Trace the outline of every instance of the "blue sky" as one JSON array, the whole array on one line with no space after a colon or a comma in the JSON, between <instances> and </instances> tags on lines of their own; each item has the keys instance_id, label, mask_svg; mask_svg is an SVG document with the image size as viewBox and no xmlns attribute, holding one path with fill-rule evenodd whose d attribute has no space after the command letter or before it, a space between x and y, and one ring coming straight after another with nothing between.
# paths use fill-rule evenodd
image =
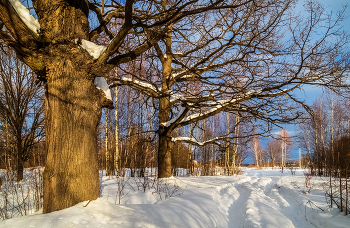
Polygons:
<instances>
[{"instance_id":1,"label":"blue sky","mask_svg":"<svg viewBox=\"0 0 350 228\"><path fill-rule=\"evenodd\" d=\"M342 7L348 4L345 14L347 16L345 20L341 22L340 26L346 31L350 34L350 0L319 0L320 3L323 4L327 12L335 13L344 8ZM320 97L323 93L322 88L314 86L304 86L301 90L297 91L297 93L301 99L305 101L307 105L312 105L316 99ZM291 159L299 159L299 148L296 142L295 142L291 151ZM293 135L297 134L297 130L295 126L286 124L284 126L287 131L293 136ZM305 1L299 1L296 9L298 9L302 15L303 13L303 5ZM261 139L261 146L265 149L268 138L264 138L266 139ZM244 164L245 163L254 163L253 159L250 157L245 160ZM281 130L276 128L273 132L277 132ZM302 154L307 152L302 150Z\"/></svg>"}]
</instances>

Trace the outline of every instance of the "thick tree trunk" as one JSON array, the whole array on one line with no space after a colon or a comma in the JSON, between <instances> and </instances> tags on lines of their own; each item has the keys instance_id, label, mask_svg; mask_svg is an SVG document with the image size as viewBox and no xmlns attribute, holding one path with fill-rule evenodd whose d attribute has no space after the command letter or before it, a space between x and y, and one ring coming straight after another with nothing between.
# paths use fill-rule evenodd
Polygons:
<instances>
[{"instance_id":1,"label":"thick tree trunk","mask_svg":"<svg viewBox=\"0 0 350 228\"><path fill-rule=\"evenodd\" d=\"M82 54L77 47L71 44L62 45L55 47L51 47L51 51L58 54L49 65L47 82L45 84L46 147L47 151L47 160L44 175L44 199L43 212L46 213L70 207L80 202L88 200L93 200L100 197L98 164L97 155L97 128L102 112L103 102L106 102L102 91L97 89L93 83L94 79L89 73L87 69L83 67L86 63L89 56Z\"/></svg>"},{"instance_id":2,"label":"thick tree trunk","mask_svg":"<svg viewBox=\"0 0 350 228\"><path fill-rule=\"evenodd\" d=\"M171 177L171 151L174 143L171 140L171 131L168 127L160 126L159 133L158 161L158 178L164 178ZM162 63L163 67L162 72L162 83L161 90L165 92L165 91L169 91L172 85L172 78L171 76L172 72L171 68L172 58L172 52L171 48L172 42L171 38L173 33L169 32L168 31L166 41L166 57ZM171 105L170 107L170 95L159 98L159 111L158 115L159 119L159 123L165 123L169 121Z\"/></svg>"},{"instance_id":3,"label":"thick tree trunk","mask_svg":"<svg viewBox=\"0 0 350 228\"><path fill-rule=\"evenodd\" d=\"M21 158L18 158L17 163L17 181L22 181L23 179L23 172L24 168L23 166L23 162Z\"/></svg>"},{"instance_id":4,"label":"thick tree trunk","mask_svg":"<svg viewBox=\"0 0 350 228\"><path fill-rule=\"evenodd\" d=\"M160 134L159 137L158 159L158 177L160 178L164 178L171 177L172 172L171 171L171 152L174 143L171 141L171 137L165 134Z\"/></svg>"},{"instance_id":5,"label":"thick tree trunk","mask_svg":"<svg viewBox=\"0 0 350 228\"><path fill-rule=\"evenodd\" d=\"M102 90L97 89L94 84L95 75L90 74L93 62L93 58L84 50L74 43L80 39L88 40L89 34L89 9L87 0L74 1L46 0L44 1L33 1L33 6L38 15L41 31L41 35L47 44L43 50L42 60L46 66L45 89L45 118L47 159L43 177L44 181L43 212L46 213L66 208L83 201L96 199L100 196L97 151L97 128L102 112L102 107L113 107L112 102L106 99Z\"/></svg>"},{"instance_id":6,"label":"thick tree trunk","mask_svg":"<svg viewBox=\"0 0 350 228\"><path fill-rule=\"evenodd\" d=\"M19 135L18 134L16 138L17 143L16 147L17 151L17 169L17 181L22 181L23 179L23 168L24 170L22 156L23 152L21 136ZM17 128L17 132L21 132L21 128L19 131Z\"/></svg>"}]
</instances>

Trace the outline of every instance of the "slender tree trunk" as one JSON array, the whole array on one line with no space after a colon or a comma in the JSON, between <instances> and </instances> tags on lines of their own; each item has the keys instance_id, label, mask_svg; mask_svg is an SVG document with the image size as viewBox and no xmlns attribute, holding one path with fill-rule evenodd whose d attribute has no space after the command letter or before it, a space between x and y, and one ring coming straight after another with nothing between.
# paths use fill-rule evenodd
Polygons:
<instances>
[{"instance_id":1,"label":"slender tree trunk","mask_svg":"<svg viewBox=\"0 0 350 228\"><path fill-rule=\"evenodd\" d=\"M281 149L281 163L282 171L283 173L284 165L284 148L283 144L284 142L282 138Z\"/></svg>"},{"instance_id":2,"label":"slender tree trunk","mask_svg":"<svg viewBox=\"0 0 350 228\"><path fill-rule=\"evenodd\" d=\"M224 172L228 174L226 175L230 175L230 171L229 158L230 149L229 148L230 144L229 139L227 141L226 148L225 165L226 172ZM229 129L230 120L229 116L229 112L227 112L227 117L226 115L227 121L227 136L229 137L230 130Z\"/></svg>"},{"instance_id":3,"label":"slender tree trunk","mask_svg":"<svg viewBox=\"0 0 350 228\"><path fill-rule=\"evenodd\" d=\"M7 170L10 170L11 168L11 159L9 151L10 152L9 132L8 125L8 121L6 118L5 122L6 136L6 153L7 163L6 161Z\"/></svg>"},{"instance_id":4,"label":"slender tree trunk","mask_svg":"<svg viewBox=\"0 0 350 228\"><path fill-rule=\"evenodd\" d=\"M254 138L254 151L255 155L256 167L259 169L260 168L259 163L258 151L259 141L257 138ZM282 150L282 164L283 162L283 148Z\"/></svg>"},{"instance_id":5,"label":"slender tree trunk","mask_svg":"<svg viewBox=\"0 0 350 228\"><path fill-rule=\"evenodd\" d=\"M238 151L239 141L239 137L238 139L239 133L239 129L240 131L239 126L240 118L237 112L236 116L235 125L235 139L234 150L232 156L232 175L235 175L236 169L236 156Z\"/></svg>"},{"instance_id":6,"label":"slender tree trunk","mask_svg":"<svg viewBox=\"0 0 350 228\"><path fill-rule=\"evenodd\" d=\"M132 144L131 137L131 95L132 91L130 87L129 86L128 93L128 102L127 111L128 115L127 134L127 145L125 149L125 160L124 167L127 168L127 164L129 159L129 155L131 150L131 142ZM130 168L131 168L130 164L129 167Z\"/></svg>"},{"instance_id":7,"label":"slender tree trunk","mask_svg":"<svg viewBox=\"0 0 350 228\"><path fill-rule=\"evenodd\" d=\"M333 96L333 92L331 92L331 145L332 161L332 169L334 166L335 159L334 152L334 107ZM330 169L330 167L327 168Z\"/></svg>"},{"instance_id":8,"label":"slender tree trunk","mask_svg":"<svg viewBox=\"0 0 350 228\"><path fill-rule=\"evenodd\" d=\"M111 151L109 147L109 128L109 122L110 124L109 115L109 111L107 108L105 111L106 124L105 133L105 143L106 161L106 176L111 176L112 174L112 170Z\"/></svg>"},{"instance_id":9,"label":"slender tree trunk","mask_svg":"<svg viewBox=\"0 0 350 228\"><path fill-rule=\"evenodd\" d=\"M203 160L204 176L208 176L208 148L205 146L203 146L202 148L203 154L203 158L204 156ZM202 136L202 141L203 143L206 139L205 135L206 133L206 120L202 120L202 127L203 131Z\"/></svg>"},{"instance_id":10,"label":"slender tree trunk","mask_svg":"<svg viewBox=\"0 0 350 228\"><path fill-rule=\"evenodd\" d=\"M189 151L189 155L190 167L189 165L190 174L192 177L194 170L194 166L192 152L192 145L190 142L188 146ZM191 126L193 125L191 123L189 126L189 137L191 137L193 133L193 129L195 129Z\"/></svg>"},{"instance_id":11,"label":"slender tree trunk","mask_svg":"<svg viewBox=\"0 0 350 228\"><path fill-rule=\"evenodd\" d=\"M119 144L118 129L118 117L117 113L118 95L118 87L115 87L115 148L115 156L114 161L115 175L118 176L119 176L119 152L118 148Z\"/></svg>"}]
</instances>

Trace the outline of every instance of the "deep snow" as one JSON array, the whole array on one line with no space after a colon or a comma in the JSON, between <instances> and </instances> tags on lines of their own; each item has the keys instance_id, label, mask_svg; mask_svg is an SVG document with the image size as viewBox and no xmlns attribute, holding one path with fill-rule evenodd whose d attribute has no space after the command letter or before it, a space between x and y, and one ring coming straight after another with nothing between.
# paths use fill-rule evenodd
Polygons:
<instances>
[{"instance_id":1,"label":"deep snow","mask_svg":"<svg viewBox=\"0 0 350 228\"><path fill-rule=\"evenodd\" d=\"M0 221L0 227L46 227L121 227L125 228L132 227L236 227L264 227L271 228L296 227L300 228L319 227L350 227L350 216L346 216L337 209L327 207L322 185L323 180L315 177L311 180L311 189L305 187L304 181L303 170L297 170L293 177L288 169L284 171L267 169L269 170L245 170L243 175L232 177L227 176L197 177L177 177L164 180L159 184L153 181L146 182L142 179L136 178L128 178L102 177L101 198L94 201L80 203L70 208L48 214L37 214ZM118 187L123 186L123 180L125 184L123 191L118 191ZM166 193L174 196L164 200Z\"/></svg>"}]
</instances>

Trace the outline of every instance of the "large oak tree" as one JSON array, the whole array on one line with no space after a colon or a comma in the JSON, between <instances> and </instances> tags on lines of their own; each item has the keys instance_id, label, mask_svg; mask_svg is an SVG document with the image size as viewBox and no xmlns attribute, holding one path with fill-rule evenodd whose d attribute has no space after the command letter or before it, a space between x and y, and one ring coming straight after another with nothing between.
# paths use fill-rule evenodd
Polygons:
<instances>
[{"instance_id":1,"label":"large oak tree","mask_svg":"<svg viewBox=\"0 0 350 228\"><path fill-rule=\"evenodd\" d=\"M169 177L171 173L171 149L174 142L186 141L193 142L191 138L172 138L172 131L224 111L242 112L267 121L289 121L299 116L287 104L303 105L291 92L304 84L319 84L333 86L342 86L342 78L348 57L342 52L347 40L343 35L338 41L335 37L341 35L334 29L337 23L323 14L322 8L312 3L308 4L310 17L305 22L289 16L293 1L271 0L192 1L170 0L137 1L127 0L122 3L116 1L58 0L31 0L37 19L30 16L18 0L0 0L1 40L16 51L17 55L37 74L39 79L44 82L45 95L46 138L48 154L44 175L44 213L66 208L82 201L96 199L100 195L97 162L97 128L103 107L112 108L108 86L104 78L117 66L124 70L123 64L138 59L142 53L147 53L151 63L159 63L154 71L159 73L154 77L142 78L135 74L130 78L108 76L115 84L131 86L158 100L159 146L158 157L159 177ZM106 49L95 44L101 38L108 40ZM116 32L113 25L121 22L121 28ZM287 32L291 35L287 38L282 35Z\"/></svg>"},{"instance_id":2,"label":"large oak tree","mask_svg":"<svg viewBox=\"0 0 350 228\"><path fill-rule=\"evenodd\" d=\"M142 27L144 33L138 35L138 39L145 40L154 33L148 29L163 21L171 21L164 31L165 37L154 43L153 48L144 53L147 64L142 58L136 59L146 67L148 74L128 70L127 66L120 66L125 73L108 79L115 82L110 86L127 85L139 90L157 101L158 128L157 133L159 137L158 160L158 177L171 177L171 151L174 143L184 142L201 146L211 143L223 145L228 138L236 138L235 134L229 133L201 142L193 137L175 137L174 130L204 120L221 112L231 112L246 118L262 120L270 124L286 123L296 120L300 115L300 108L308 108L295 91L300 91L303 85L314 85L325 86L339 92L346 87L345 78L348 68L349 55L346 49L348 38L337 26L343 18L343 11L334 17L315 1L307 1L305 5L305 16L293 13L294 1L227 1L226 7L215 7L210 10L204 10L197 14L187 14L187 10L201 10L206 3L194 1L155 1L150 4L145 1L138 2L138 16L134 18L136 23ZM180 20L174 20L171 13L175 10L182 11ZM151 19L157 22L153 24L146 20L150 14L155 16ZM242 137L251 136L255 133L248 133Z\"/></svg>"},{"instance_id":3,"label":"large oak tree","mask_svg":"<svg viewBox=\"0 0 350 228\"><path fill-rule=\"evenodd\" d=\"M97 160L97 128L101 115L101 109L105 107L112 108L112 103L109 97L108 86L103 78L116 66L135 59L142 53L150 49L163 38L167 40L174 24L190 16L203 14L208 11L223 9L233 9L255 1L251 0L227 2L223 0L211 1L138 1L126 0L124 4L117 1L59 0L40 0L24 1L30 3L34 10L31 11L37 19L32 16L18 0L0 0L0 37L1 41L16 51L17 55L35 72L39 80L44 81L45 95L45 112L47 160L44 175L44 213L66 208L82 201L95 199L100 196ZM135 36L144 34L137 44L127 49L126 38L131 34ZM109 41L105 49L92 43L102 37L108 37ZM122 20L122 26L117 32L111 29L111 23ZM160 108L166 110L165 114L169 114L164 98ZM163 136L160 140L160 145L169 142ZM170 117L165 115L160 117L162 123ZM165 75L169 75L171 69L164 67ZM161 91L164 91L169 85L164 84ZM92 22L99 25L91 27ZM165 77L163 81L170 81ZM164 132L160 135L167 136Z\"/></svg>"}]
</instances>

